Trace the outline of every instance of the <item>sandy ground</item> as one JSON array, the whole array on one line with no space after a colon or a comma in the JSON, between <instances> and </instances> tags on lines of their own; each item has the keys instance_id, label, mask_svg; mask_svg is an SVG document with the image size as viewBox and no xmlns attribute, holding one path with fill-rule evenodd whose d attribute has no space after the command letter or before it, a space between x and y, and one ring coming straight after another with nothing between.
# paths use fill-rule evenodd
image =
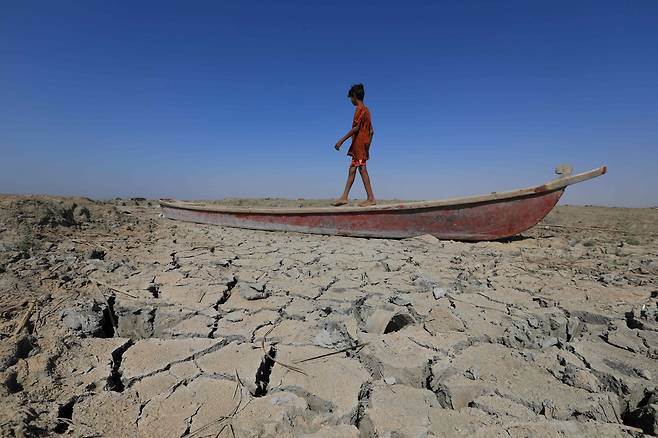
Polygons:
<instances>
[{"instance_id":1,"label":"sandy ground","mask_svg":"<svg viewBox=\"0 0 658 438\"><path fill-rule=\"evenodd\" d=\"M502 242L465 243L439 240L429 236L403 240L364 239L253 231L175 222L160 218L157 204L142 200L97 201L46 197L0 196L0 435L5 436L73 436L170 437L247 436L380 437L473 436L490 437L639 436L658 433L658 210L559 206L540 225L518 237ZM241 205L312 205L322 201L230 200Z\"/></svg>"}]
</instances>

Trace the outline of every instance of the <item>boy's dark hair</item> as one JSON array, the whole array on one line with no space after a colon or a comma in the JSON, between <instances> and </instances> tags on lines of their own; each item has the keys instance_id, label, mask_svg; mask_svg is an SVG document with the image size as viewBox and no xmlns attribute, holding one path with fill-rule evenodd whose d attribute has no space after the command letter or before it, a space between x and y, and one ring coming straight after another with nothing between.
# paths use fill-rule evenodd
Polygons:
<instances>
[{"instance_id":1,"label":"boy's dark hair","mask_svg":"<svg viewBox=\"0 0 658 438\"><path fill-rule=\"evenodd\" d=\"M364 99L365 95L364 85L360 83L352 85L348 92L348 97L352 97L353 96L357 99L362 101Z\"/></svg>"}]
</instances>

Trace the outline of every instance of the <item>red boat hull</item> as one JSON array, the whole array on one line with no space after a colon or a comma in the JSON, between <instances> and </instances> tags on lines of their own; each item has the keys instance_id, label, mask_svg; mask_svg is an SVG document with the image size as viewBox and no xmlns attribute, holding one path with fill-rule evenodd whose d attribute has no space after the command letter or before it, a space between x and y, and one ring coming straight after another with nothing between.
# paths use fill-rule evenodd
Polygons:
<instances>
[{"instance_id":1,"label":"red boat hull","mask_svg":"<svg viewBox=\"0 0 658 438\"><path fill-rule=\"evenodd\" d=\"M465 204L415 208L399 208L368 211L346 208L339 208L321 212L304 212L303 208L296 212L279 213L222 211L217 209L196 207L188 209L182 206L164 203L160 206L166 218L201 223L261 230L301 232L305 233L384 238L406 238L430 233L437 238L469 241L492 240L513 236L534 226L550 212L562 195L563 188L505 199Z\"/></svg>"}]
</instances>

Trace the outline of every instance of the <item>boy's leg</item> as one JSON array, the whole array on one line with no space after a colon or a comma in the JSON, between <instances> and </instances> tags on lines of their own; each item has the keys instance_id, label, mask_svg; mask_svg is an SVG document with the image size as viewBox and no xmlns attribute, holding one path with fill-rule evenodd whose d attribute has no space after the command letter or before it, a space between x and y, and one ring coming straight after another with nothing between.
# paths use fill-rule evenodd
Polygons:
<instances>
[{"instance_id":1,"label":"boy's leg","mask_svg":"<svg viewBox=\"0 0 658 438\"><path fill-rule=\"evenodd\" d=\"M367 196L367 200L361 203L360 205L363 206L371 205L375 205L376 203L372 189L370 180L366 165L365 164L361 166L360 165L359 170L364 186Z\"/></svg>"},{"instance_id":2,"label":"boy's leg","mask_svg":"<svg viewBox=\"0 0 658 438\"><path fill-rule=\"evenodd\" d=\"M344 191L340 198L339 198L331 205L337 206L344 205L348 203L348 198L349 192L352 186L355 179L356 173L356 166L350 166L348 173L348 178L345 185Z\"/></svg>"}]
</instances>

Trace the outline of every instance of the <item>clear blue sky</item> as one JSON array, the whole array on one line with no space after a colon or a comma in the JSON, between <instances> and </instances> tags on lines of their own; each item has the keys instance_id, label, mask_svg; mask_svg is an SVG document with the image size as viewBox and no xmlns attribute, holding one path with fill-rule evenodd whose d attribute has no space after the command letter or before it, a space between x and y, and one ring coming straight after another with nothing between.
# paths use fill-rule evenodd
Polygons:
<instances>
[{"instance_id":1,"label":"clear blue sky","mask_svg":"<svg viewBox=\"0 0 658 438\"><path fill-rule=\"evenodd\" d=\"M567 161L580 172L607 163L609 175L569 188L562 203L638 206L658 205L658 0L646 0L378 2L299 1L195 2L33 1L3 1L0 17L0 193L41 193L98 197L131 196L191 198L217 198L233 196L334 197L342 191L348 162L345 151L335 152L333 143L349 129L354 109L345 96L351 83L364 82L376 132L369 167L378 198L431 199L512 189L552 179L554 165ZM357 180L352 196L363 196L362 184Z\"/></svg>"}]
</instances>

